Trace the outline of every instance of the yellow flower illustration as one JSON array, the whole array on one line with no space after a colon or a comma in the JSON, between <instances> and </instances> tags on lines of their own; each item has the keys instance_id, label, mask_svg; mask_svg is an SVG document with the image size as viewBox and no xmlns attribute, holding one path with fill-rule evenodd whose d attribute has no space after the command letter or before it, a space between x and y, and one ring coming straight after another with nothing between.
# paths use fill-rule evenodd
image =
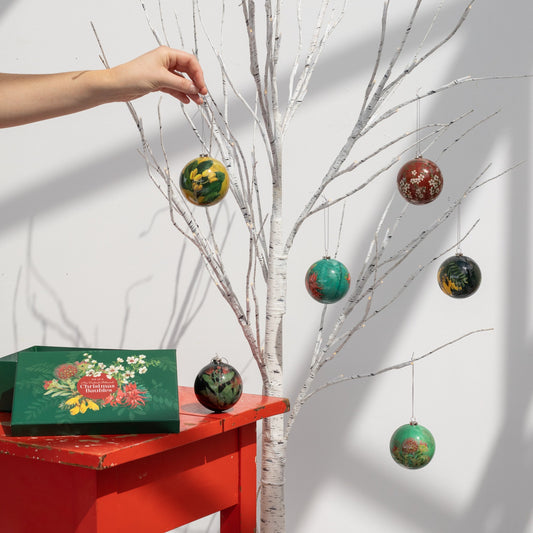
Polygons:
<instances>
[{"instance_id":1,"label":"yellow flower illustration","mask_svg":"<svg viewBox=\"0 0 533 533\"><path fill-rule=\"evenodd\" d=\"M76 395L78 396L75 396L66 401L65 404L70 406L71 405L77 405L79 404L79 400L81 397L81 395Z\"/></svg>"},{"instance_id":2,"label":"yellow flower illustration","mask_svg":"<svg viewBox=\"0 0 533 533\"><path fill-rule=\"evenodd\" d=\"M88 408L94 411L96 411L100 409L100 407L96 403L89 399L86 399L87 404Z\"/></svg>"},{"instance_id":3,"label":"yellow flower illustration","mask_svg":"<svg viewBox=\"0 0 533 533\"><path fill-rule=\"evenodd\" d=\"M74 416L80 413L84 414L89 409L93 411L97 411L101 409L98 404L90 399L82 396L83 395L77 395L64 402L66 406L72 406L69 410L70 414Z\"/></svg>"},{"instance_id":4,"label":"yellow flower illustration","mask_svg":"<svg viewBox=\"0 0 533 533\"><path fill-rule=\"evenodd\" d=\"M457 291L461 291L461 287L456 285L452 280L446 277L446 278L441 281L441 287L444 292L448 295L452 295L453 290Z\"/></svg>"},{"instance_id":5,"label":"yellow flower illustration","mask_svg":"<svg viewBox=\"0 0 533 533\"><path fill-rule=\"evenodd\" d=\"M86 412L88 407L85 399L84 398L81 402L80 407L80 411L82 414Z\"/></svg>"}]
</instances>

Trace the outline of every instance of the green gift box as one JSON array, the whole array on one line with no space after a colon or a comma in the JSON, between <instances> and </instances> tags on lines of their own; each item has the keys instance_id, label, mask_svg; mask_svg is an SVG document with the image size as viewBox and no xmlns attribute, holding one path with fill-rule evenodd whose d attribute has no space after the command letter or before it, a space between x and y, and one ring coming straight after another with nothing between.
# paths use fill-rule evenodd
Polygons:
<instances>
[{"instance_id":1,"label":"green gift box","mask_svg":"<svg viewBox=\"0 0 533 533\"><path fill-rule=\"evenodd\" d=\"M0 411L12 411L12 406L17 356L16 354L12 354L0 358Z\"/></svg>"},{"instance_id":2,"label":"green gift box","mask_svg":"<svg viewBox=\"0 0 533 533\"><path fill-rule=\"evenodd\" d=\"M141 433L179 433L179 410L176 359L175 350L136 350L69 348L35 346L16 354L17 358L11 425L13 436Z\"/></svg>"}]
</instances>

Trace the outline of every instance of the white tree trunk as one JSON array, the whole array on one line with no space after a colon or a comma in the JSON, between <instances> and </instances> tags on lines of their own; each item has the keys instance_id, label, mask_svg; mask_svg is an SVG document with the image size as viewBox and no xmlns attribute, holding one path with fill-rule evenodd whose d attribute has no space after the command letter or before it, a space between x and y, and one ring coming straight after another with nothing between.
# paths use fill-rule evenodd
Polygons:
<instances>
[{"instance_id":1,"label":"white tree trunk","mask_svg":"<svg viewBox=\"0 0 533 533\"><path fill-rule=\"evenodd\" d=\"M262 453L260 488L261 492L260 529L261 533L285 533L285 471L287 442L285 436L285 427L283 414L263 420Z\"/></svg>"}]
</instances>

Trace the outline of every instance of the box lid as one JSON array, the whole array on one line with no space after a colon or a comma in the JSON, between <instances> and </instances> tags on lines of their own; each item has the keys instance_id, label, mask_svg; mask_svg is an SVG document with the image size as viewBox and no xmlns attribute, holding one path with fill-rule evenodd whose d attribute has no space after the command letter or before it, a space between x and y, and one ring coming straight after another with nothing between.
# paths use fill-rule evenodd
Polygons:
<instances>
[{"instance_id":1,"label":"box lid","mask_svg":"<svg viewBox=\"0 0 533 533\"><path fill-rule=\"evenodd\" d=\"M179 432L179 412L177 382L176 357L174 350L128 350L33 347L18 353L11 426L13 436L32 435L60 435Z\"/></svg>"}]
</instances>

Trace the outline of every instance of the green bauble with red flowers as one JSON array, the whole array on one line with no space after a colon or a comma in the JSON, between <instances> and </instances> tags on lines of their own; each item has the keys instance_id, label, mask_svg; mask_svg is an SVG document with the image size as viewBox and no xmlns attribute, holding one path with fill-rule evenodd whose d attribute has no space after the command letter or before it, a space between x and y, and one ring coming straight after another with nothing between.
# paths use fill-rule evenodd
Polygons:
<instances>
[{"instance_id":1,"label":"green bauble with red flowers","mask_svg":"<svg viewBox=\"0 0 533 533\"><path fill-rule=\"evenodd\" d=\"M305 284L308 292L316 301L326 304L335 303L345 296L350 286L350 275L344 264L337 260L326 257L311 265L306 273Z\"/></svg>"},{"instance_id":2,"label":"green bauble with red flowers","mask_svg":"<svg viewBox=\"0 0 533 533\"><path fill-rule=\"evenodd\" d=\"M431 460L435 452L435 441L433 436L429 430L415 422L400 426L393 434L390 441L390 452L394 461L403 466L410 469L418 469L427 465Z\"/></svg>"},{"instance_id":3,"label":"green bauble with red flowers","mask_svg":"<svg viewBox=\"0 0 533 533\"><path fill-rule=\"evenodd\" d=\"M220 358L214 357L211 362L200 370L196 377L194 384L194 391L197 399L206 408L216 412L222 412L232 407L237 403L241 396L243 387L242 379L239 373L234 367L229 364L224 362Z\"/></svg>"}]
</instances>

